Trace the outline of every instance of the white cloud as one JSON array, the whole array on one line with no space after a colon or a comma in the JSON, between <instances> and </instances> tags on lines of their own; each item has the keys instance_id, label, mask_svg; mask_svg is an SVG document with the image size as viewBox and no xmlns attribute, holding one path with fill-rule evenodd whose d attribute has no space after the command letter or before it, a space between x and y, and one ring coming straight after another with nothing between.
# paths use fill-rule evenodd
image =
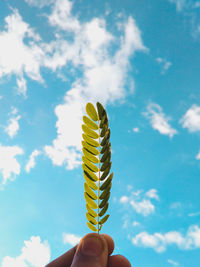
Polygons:
<instances>
[{"instance_id":1,"label":"white cloud","mask_svg":"<svg viewBox=\"0 0 200 267\"><path fill-rule=\"evenodd\" d=\"M132 225L135 227L140 225L140 223L136 221L133 221Z\"/></svg>"},{"instance_id":2,"label":"white cloud","mask_svg":"<svg viewBox=\"0 0 200 267\"><path fill-rule=\"evenodd\" d=\"M167 70L171 67L172 64L169 60L168 62L165 58L161 58L159 57L157 58L156 59L156 60L161 67L162 68L161 73L161 74L165 74Z\"/></svg>"},{"instance_id":3,"label":"white cloud","mask_svg":"<svg viewBox=\"0 0 200 267\"><path fill-rule=\"evenodd\" d=\"M90 22L80 23L76 17L71 15L71 11L73 7L72 2L60 0L57 0L49 17L49 22L59 30L71 31L74 35L74 43L68 43L60 39L58 41L60 49L53 57L49 57L45 62L46 66L50 67L54 69L65 65L70 60L73 64L75 68L82 68L83 76L75 81L70 90L65 94L64 102L55 108L55 112L58 119L56 124L57 132L57 138L53 140L53 144L44 146L44 151L54 164L59 166L64 165L68 169L73 169L81 164L81 132L82 117L85 105L88 101L95 102L98 100L104 104L124 99L126 95L125 87L127 74L129 66L129 58L138 50L146 50L142 43L141 36L133 18L129 17L128 21L123 26L124 33L121 32L119 48L111 55L109 51L111 44L117 41L114 36L106 30L106 23L104 19L94 18ZM49 51L54 50L56 46L49 46Z\"/></svg>"},{"instance_id":4,"label":"white cloud","mask_svg":"<svg viewBox=\"0 0 200 267\"><path fill-rule=\"evenodd\" d=\"M9 138L13 138L17 133L19 129L19 124L18 120L19 121L21 117L20 115L12 117L8 120L8 124L6 128L5 126L5 132L11 137Z\"/></svg>"},{"instance_id":5,"label":"white cloud","mask_svg":"<svg viewBox=\"0 0 200 267\"><path fill-rule=\"evenodd\" d=\"M140 131L138 127L134 127L136 128L133 128L133 132L138 133Z\"/></svg>"},{"instance_id":6,"label":"white cloud","mask_svg":"<svg viewBox=\"0 0 200 267\"><path fill-rule=\"evenodd\" d=\"M155 189L149 189L151 190L147 191L145 195L150 198L154 199L159 200L159 195L158 197L157 190Z\"/></svg>"},{"instance_id":7,"label":"white cloud","mask_svg":"<svg viewBox=\"0 0 200 267\"><path fill-rule=\"evenodd\" d=\"M150 121L151 125L155 130L159 131L160 134L167 135L171 138L176 134L177 134L177 130L173 129L168 123L171 118L166 116L163 112L161 107L157 104L153 103L150 103L147 107L147 112L144 113L144 114Z\"/></svg>"},{"instance_id":8,"label":"white cloud","mask_svg":"<svg viewBox=\"0 0 200 267\"><path fill-rule=\"evenodd\" d=\"M196 212L190 213L188 215L189 217L193 217L200 216L200 211Z\"/></svg>"},{"instance_id":9,"label":"white cloud","mask_svg":"<svg viewBox=\"0 0 200 267\"><path fill-rule=\"evenodd\" d=\"M196 156L196 159L199 160L200 160L200 150Z\"/></svg>"},{"instance_id":10,"label":"white cloud","mask_svg":"<svg viewBox=\"0 0 200 267\"><path fill-rule=\"evenodd\" d=\"M187 2L186 0L170 0L168 1L176 5L176 10L179 12L183 11L185 9Z\"/></svg>"},{"instance_id":11,"label":"white cloud","mask_svg":"<svg viewBox=\"0 0 200 267\"><path fill-rule=\"evenodd\" d=\"M127 203L129 200L130 199L126 196L122 196L120 199L120 203Z\"/></svg>"},{"instance_id":12,"label":"white cloud","mask_svg":"<svg viewBox=\"0 0 200 267\"><path fill-rule=\"evenodd\" d=\"M132 243L137 246L149 248L155 249L154 250L159 253L164 252L167 248L167 247L172 245L177 247L182 250L188 250L200 248L200 229L197 225L193 225L191 226L190 227L184 237L180 232L176 231L171 231L164 234L160 233L158 233L150 234L146 232L142 232L138 234L134 237L132 239Z\"/></svg>"},{"instance_id":13,"label":"white cloud","mask_svg":"<svg viewBox=\"0 0 200 267\"><path fill-rule=\"evenodd\" d=\"M65 244L69 244L73 246L74 246L80 242L81 238L82 237L73 234L67 233L63 233L63 243Z\"/></svg>"},{"instance_id":14,"label":"white cloud","mask_svg":"<svg viewBox=\"0 0 200 267\"><path fill-rule=\"evenodd\" d=\"M143 200L138 202L138 201L131 200L130 203L130 204L134 210L138 213L144 215L142 216L147 216L152 213L154 213L155 209L155 207L150 201L150 200L143 199Z\"/></svg>"},{"instance_id":15,"label":"white cloud","mask_svg":"<svg viewBox=\"0 0 200 267\"><path fill-rule=\"evenodd\" d=\"M81 126L85 103L89 101L94 102L99 101L104 104L111 103L115 101L123 101L127 94L126 85L132 85L128 87L129 92L133 92L134 80L127 81L127 74L130 66L129 63L130 58L138 51L145 51L146 49L142 43L141 34L133 18L129 17L127 21L122 22L119 31L120 36L114 37L106 28L106 21L102 18L94 18L90 21L81 23L76 15L72 15L73 2L68 0L56 0L51 3L51 14L44 16L47 18L50 25L54 30L55 38L48 43L44 43L41 38L22 18L17 10L13 10L13 14L5 18L5 30L0 32L0 78L6 76L15 75L19 94L26 96L27 86L27 82L24 75L39 82L44 82L40 73L41 67L46 67L59 74L63 67L67 67L70 62L70 70L76 73L76 70L83 75L77 78L65 95L64 102L59 105L54 109L57 116L57 138L52 141L52 145L45 145L44 151L54 164L59 166L63 165L70 170L76 167L80 164L81 150ZM48 3L44 0L40 1L34 0L25 0L28 4L41 7ZM66 32L70 33L72 37L72 41L66 40ZM63 76L61 72L59 77Z\"/></svg>"},{"instance_id":16,"label":"white cloud","mask_svg":"<svg viewBox=\"0 0 200 267\"><path fill-rule=\"evenodd\" d=\"M25 0L26 3L32 6L34 6L40 8L44 7L45 6L49 5L53 3L53 0Z\"/></svg>"},{"instance_id":17,"label":"white cloud","mask_svg":"<svg viewBox=\"0 0 200 267\"><path fill-rule=\"evenodd\" d=\"M77 18L73 16L71 16L71 12L73 4L71 1L67 0L56 0L55 2L54 0L54 5L53 7L52 14L48 17L49 21L50 24L54 26L58 26L60 29L70 31L78 31L80 30L80 26L79 22Z\"/></svg>"},{"instance_id":18,"label":"white cloud","mask_svg":"<svg viewBox=\"0 0 200 267\"><path fill-rule=\"evenodd\" d=\"M6 26L4 31L0 31L0 78L5 75L9 75L13 74L16 75L18 88L18 93L26 94L26 82L24 79L24 72L30 78L41 82L42 80L40 73L40 63L43 53L41 49L37 43L40 39L39 35L35 33L33 29L29 27L29 25L23 21L17 10L13 10L13 14L5 18L5 22ZM25 45L24 39L28 39L27 40Z\"/></svg>"},{"instance_id":19,"label":"white cloud","mask_svg":"<svg viewBox=\"0 0 200 267\"><path fill-rule=\"evenodd\" d=\"M35 158L41 154L41 153L40 151L36 149L37 150L34 150L31 154L29 158L29 160L26 165L25 168L26 172L30 172L31 169L34 168L36 163L35 162Z\"/></svg>"},{"instance_id":20,"label":"white cloud","mask_svg":"<svg viewBox=\"0 0 200 267\"><path fill-rule=\"evenodd\" d=\"M179 263L170 259L169 258L167 262L172 265L176 267L180 266L179 265Z\"/></svg>"},{"instance_id":21,"label":"white cloud","mask_svg":"<svg viewBox=\"0 0 200 267\"><path fill-rule=\"evenodd\" d=\"M28 266L37 267L44 267L50 260L50 249L49 245L47 241L41 242L41 240L39 236L32 236L29 241L24 241L24 245L21 250L21 254L15 258L13 257L8 256L4 257L2 263L2 267L30 267Z\"/></svg>"},{"instance_id":22,"label":"white cloud","mask_svg":"<svg viewBox=\"0 0 200 267\"><path fill-rule=\"evenodd\" d=\"M155 212L155 207L150 200L145 198L141 199L142 198L140 195L142 191L140 190L139 190L135 192L133 191L129 197L125 195L120 198L119 201L121 203L124 205L129 206L129 205L139 214L144 215L142 216L147 216ZM147 193L149 192L149 195L153 196L152 198L158 197L157 192L156 192L149 190ZM148 194L144 196L149 198ZM138 199L139 197L139 201Z\"/></svg>"},{"instance_id":23,"label":"white cloud","mask_svg":"<svg viewBox=\"0 0 200 267\"><path fill-rule=\"evenodd\" d=\"M66 100L65 104L58 105L55 110L55 112L58 118L56 125L58 134L57 138L53 142L53 146L45 146L44 149L46 153L51 159L54 165L60 166L64 164L67 165L67 169L73 169L81 164L81 153L80 155L81 147L81 141L82 137L81 134L82 114L83 106L79 91L74 89L67 92L66 96Z\"/></svg>"},{"instance_id":24,"label":"white cloud","mask_svg":"<svg viewBox=\"0 0 200 267\"><path fill-rule=\"evenodd\" d=\"M2 183L3 185L6 184L7 180L12 180L16 177L15 176L20 174L20 165L19 163L15 157L18 155L22 155L23 153L23 149L17 146L2 146L0 143L0 172L2 173L3 179Z\"/></svg>"},{"instance_id":25,"label":"white cloud","mask_svg":"<svg viewBox=\"0 0 200 267\"><path fill-rule=\"evenodd\" d=\"M194 104L190 107L182 118L181 117L180 123L181 123L183 128L187 128L189 132L193 132L200 131L200 106L198 106Z\"/></svg>"}]
</instances>

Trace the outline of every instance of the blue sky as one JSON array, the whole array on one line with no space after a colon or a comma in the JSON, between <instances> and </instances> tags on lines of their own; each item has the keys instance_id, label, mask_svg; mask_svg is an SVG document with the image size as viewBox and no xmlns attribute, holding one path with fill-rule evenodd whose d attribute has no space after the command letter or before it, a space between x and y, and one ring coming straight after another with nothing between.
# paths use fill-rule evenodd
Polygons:
<instances>
[{"instance_id":1,"label":"blue sky","mask_svg":"<svg viewBox=\"0 0 200 267\"><path fill-rule=\"evenodd\" d=\"M0 237L0 266L5 267L41 267L73 246L89 231L86 225L83 180L81 164L81 122L85 104L89 101L93 103L100 102L104 104L108 113L111 131L113 182L109 210L110 218L101 231L113 236L116 246L116 252L125 255L134 267L198 267L200 243L200 200L199 196L200 182L200 98L199 87L200 67L200 2L185 0L142 1L118 0L113 1L25 0L0 0L0 7Z\"/></svg>"}]
</instances>

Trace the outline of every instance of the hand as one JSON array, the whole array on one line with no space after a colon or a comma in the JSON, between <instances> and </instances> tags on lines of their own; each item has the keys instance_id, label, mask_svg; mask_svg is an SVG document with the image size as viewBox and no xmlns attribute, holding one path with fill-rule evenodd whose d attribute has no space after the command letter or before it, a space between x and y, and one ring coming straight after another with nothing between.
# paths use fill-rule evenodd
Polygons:
<instances>
[{"instance_id":1,"label":"hand","mask_svg":"<svg viewBox=\"0 0 200 267\"><path fill-rule=\"evenodd\" d=\"M113 239L109 236L105 234L100 235L95 233L90 233L83 237L78 245L74 247L67 252L50 263L45 267L132 267L128 260L124 257L120 255L111 255L114 249L114 243Z\"/></svg>"}]
</instances>

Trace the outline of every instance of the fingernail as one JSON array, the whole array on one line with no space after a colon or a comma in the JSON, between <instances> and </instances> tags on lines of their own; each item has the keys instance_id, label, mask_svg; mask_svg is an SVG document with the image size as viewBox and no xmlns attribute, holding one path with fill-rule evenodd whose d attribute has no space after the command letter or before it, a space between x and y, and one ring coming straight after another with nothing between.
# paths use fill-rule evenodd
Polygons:
<instances>
[{"instance_id":1,"label":"fingernail","mask_svg":"<svg viewBox=\"0 0 200 267\"><path fill-rule=\"evenodd\" d=\"M86 237L83 241L81 248L81 253L87 256L98 256L102 253L103 247L102 240L101 242L100 238L93 236L89 236L91 237Z\"/></svg>"}]
</instances>

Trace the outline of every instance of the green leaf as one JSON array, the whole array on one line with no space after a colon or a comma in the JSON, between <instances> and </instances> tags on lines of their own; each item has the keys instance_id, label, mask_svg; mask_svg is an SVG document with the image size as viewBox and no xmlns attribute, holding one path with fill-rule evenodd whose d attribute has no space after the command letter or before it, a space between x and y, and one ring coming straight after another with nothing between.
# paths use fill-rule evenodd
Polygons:
<instances>
[{"instance_id":1,"label":"green leaf","mask_svg":"<svg viewBox=\"0 0 200 267\"><path fill-rule=\"evenodd\" d=\"M108 187L104 189L104 190L101 194L99 198L102 199L104 199L106 195L107 195L110 190L111 186L111 182Z\"/></svg>"},{"instance_id":2,"label":"green leaf","mask_svg":"<svg viewBox=\"0 0 200 267\"><path fill-rule=\"evenodd\" d=\"M85 199L88 205L92 208L96 209L97 208L97 204L94 202L95 201L91 199L89 195L85 192L84 193Z\"/></svg>"},{"instance_id":3,"label":"green leaf","mask_svg":"<svg viewBox=\"0 0 200 267\"><path fill-rule=\"evenodd\" d=\"M99 145L99 143L85 134L82 134L83 139L89 144L95 147L98 147Z\"/></svg>"},{"instance_id":4,"label":"green leaf","mask_svg":"<svg viewBox=\"0 0 200 267\"><path fill-rule=\"evenodd\" d=\"M85 191L93 200L97 200L97 196L93 190L86 184L88 183L84 183L84 187Z\"/></svg>"},{"instance_id":5,"label":"green leaf","mask_svg":"<svg viewBox=\"0 0 200 267\"><path fill-rule=\"evenodd\" d=\"M88 151L94 155L98 155L99 153L99 151L94 147L88 144L87 142L83 141L82 142L82 146L86 148Z\"/></svg>"},{"instance_id":6,"label":"green leaf","mask_svg":"<svg viewBox=\"0 0 200 267\"><path fill-rule=\"evenodd\" d=\"M101 219L102 220L98 223L103 224L108 220L108 219L110 215L109 214L107 215Z\"/></svg>"},{"instance_id":7,"label":"green leaf","mask_svg":"<svg viewBox=\"0 0 200 267\"><path fill-rule=\"evenodd\" d=\"M97 232L97 230L94 225L89 222L87 222L87 226L93 231Z\"/></svg>"},{"instance_id":8,"label":"green leaf","mask_svg":"<svg viewBox=\"0 0 200 267\"><path fill-rule=\"evenodd\" d=\"M88 213L86 213L86 217L90 223L93 223L91 224L96 225L97 223L97 222L94 217L93 217Z\"/></svg>"},{"instance_id":9,"label":"green leaf","mask_svg":"<svg viewBox=\"0 0 200 267\"><path fill-rule=\"evenodd\" d=\"M83 152L86 158L90 161L94 163L98 163L99 162L97 158L88 151L87 149L83 148Z\"/></svg>"},{"instance_id":10,"label":"green leaf","mask_svg":"<svg viewBox=\"0 0 200 267\"><path fill-rule=\"evenodd\" d=\"M82 167L87 177L91 180L96 182L98 179L96 175L91 171L90 170L85 164L82 164Z\"/></svg>"},{"instance_id":11,"label":"green leaf","mask_svg":"<svg viewBox=\"0 0 200 267\"><path fill-rule=\"evenodd\" d=\"M90 186L92 189L97 190L98 188L98 187L95 182L88 178L85 172L83 172L83 177L84 175L85 180L89 187Z\"/></svg>"},{"instance_id":12,"label":"green leaf","mask_svg":"<svg viewBox=\"0 0 200 267\"><path fill-rule=\"evenodd\" d=\"M106 110L103 116L100 124L100 128L101 128L105 125L107 125L108 128L108 120L106 112Z\"/></svg>"},{"instance_id":13,"label":"green leaf","mask_svg":"<svg viewBox=\"0 0 200 267\"><path fill-rule=\"evenodd\" d=\"M82 130L86 133L85 134L94 139L97 139L99 136L94 130L90 129L87 125L83 124L82 126Z\"/></svg>"},{"instance_id":14,"label":"green leaf","mask_svg":"<svg viewBox=\"0 0 200 267\"><path fill-rule=\"evenodd\" d=\"M110 149L111 151L111 145L109 141L109 139L108 139L105 144L101 149L100 153L103 154L106 150Z\"/></svg>"},{"instance_id":15,"label":"green leaf","mask_svg":"<svg viewBox=\"0 0 200 267\"><path fill-rule=\"evenodd\" d=\"M98 116L95 108L92 103L87 103L86 107L86 111L89 116L92 120L97 121L98 120Z\"/></svg>"},{"instance_id":16,"label":"green leaf","mask_svg":"<svg viewBox=\"0 0 200 267\"><path fill-rule=\"evenodd\" d=\"M97 102L96 106L97 104L97 108L100 121L105 113L105 110L101 103Z\"/></svg>"},{"instance_id":17,"label":"green leaf","mask_svg":"<svg viewBox=\"0 0 200 267\"><path fill-rule=\"evenodd\" d=\"M83 116L83 122L90 128L94 130L97 130L98 129L98 125L86 116Z\"/></svg>"},{"instance_id":18,"label":"green leaf","mask_svg":"<svg viewBox=\"0 0 200 267\"><path fill-rule=\"evenodd\" d=\"M108 125L103 125L100 135L102 137L104 137L108 128Z\"/></svg>"},{"instance_id":19,"label":"green leaf","mask_svg":"<svg viewBox=\"0 0 200 267\"><path fill-rule=\"evenodd\" d=\"M101 146L104 146L109 138L110 138L110 129L108 129L105 135L105 136L101 142Z\"/></svg>"},{"instance_id":20,"label":"green leaf","mask_svg":"<svg viewBox=\"0 0 200 267\"><path fill-rule=\"evenodd\" d=\"M98 172L98 167L91 162L84 156L82 156L82 160L89 169L91 169L91 171L96 172Z\"/></svg>"},{"instance_id":21,"label":"green leaf","mask_svg":"<svg viewBox=\"0 0 200 267\"><path fill-rule=\"evenodd\" d=\"M97 217L97 213L91 208L90 209L90 205L89 207L87 203L86 206L87 210L94 218Z\"/></svg>"},{"instance_id":22,"label":"green leaf","mask_svg":"<svg viewBox=\"0 0 200 267\"><path fill-rule=\"evenodd\" d=\"M102 181L106 178L110 171L111 167L111 162L105 171L104 171L100 178L101 182Z\"/></svg>"},{"instance_id":23,"label":"green leaf","mask_svg":"<svg viewBox=\"0 0 200 267\"><path fill-rule=\"evenodd\" d=\"M104 162L101 167L100 170L101 171L105 171L111 164L112 163L108 160L104 161Z\"/></svg>"},{"instance_id":24,"label":"green leaf","mask_svg":"<svg viewBox=\"0 0 200 267\"><path fill-rule=\"evenodd\" d=\"M100 162L105 162L105 161L110 159L111 155L111 152L108 150L110 149L106 150L102 157L101 156Z\"/></svg>"},{"instance_id":25,"label":"green leaf","mask_svg":"<svg viewBox=\"0 0 200 267\"><path fill-rule=\"evenodd\" d=\"M105 213L107 210L109 205L108 202L107 202L105 206L103 208L99 214L100 217L102 217Z\"/></svg>"},{"instance_id":26,"label":"green leaf","mask_svg":"<svg viewBox=\"0 0 200 267\"><path fill-rule=\"evenodd\" d=\"M99 206L101 208L103 208L108 200L110 196L110 192L108 192L108 193L105 197L101 202Z\"/></svg>"},{"instance_id":27,"label":"green leaf","mask_svg":"<svg viewBox=\"0 0 200 267\"><path fill-rule=\"evenodd\" d=\"M111 182L113 177L113 173L111 173L104 183L100 186L100 189L101 191L105 189L106 187L107 189L107 185L108 187Z\"/></svg>"}]
</instances>

